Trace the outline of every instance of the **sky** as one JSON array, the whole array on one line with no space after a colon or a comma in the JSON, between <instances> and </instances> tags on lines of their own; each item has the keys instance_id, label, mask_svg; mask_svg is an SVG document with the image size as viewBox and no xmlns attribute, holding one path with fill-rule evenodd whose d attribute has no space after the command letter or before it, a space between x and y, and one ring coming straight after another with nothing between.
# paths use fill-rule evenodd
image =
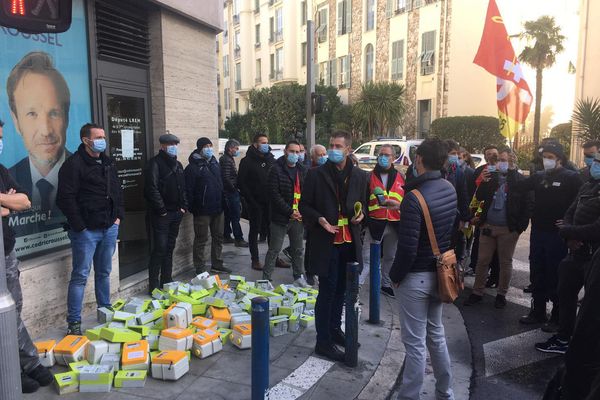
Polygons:
<instances>
[{"instance_id":1,"label":"sky","mask_svg":"<svg viewBox=\"0 0 600 400\"><path fill-rule=\"evenodd\" d=\"M543 15L555 16L557 25L561 27L562 34L566 37L564 44L565 50L557 57L557 61L554 67L544 71L542 106L542 110L547 106L552 106L555 114L550 126L569 121L573 107L575 95L575 75L568 73L569 61L576 65L578 46L579 24L579 16L578 11L580 4L580 0L496 0L497 4L502 15L509 35L517 34L523 30L523 23L528 20L534 20ZM535 71L523 64L523 72L533 94L535 94ZM516 53L519 54L526 43L515 37L512 41Z\"/></svg>"}]
</instances>

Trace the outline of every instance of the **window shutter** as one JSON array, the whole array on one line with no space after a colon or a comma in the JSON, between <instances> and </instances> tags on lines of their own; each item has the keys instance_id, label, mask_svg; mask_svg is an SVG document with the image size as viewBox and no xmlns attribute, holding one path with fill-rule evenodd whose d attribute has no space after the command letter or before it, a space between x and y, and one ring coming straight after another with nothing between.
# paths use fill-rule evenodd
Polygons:
<instances>
[{"instance_id":1,"label":"window shutter","mask_svg":"<svg viewBox=\"0 0 600 400\"><path fill-rule=\"evenodd\" d=\"M343 10L344 2L343 1L339 2L338 1L337 14L337 34L339 35L343 35L344 33L344 25L343 27L344 21L344 8Z\"/></svg>"},{"instance_id":2,"label":"window shutter","mask_svg":"<svg viewBox=\"0 0 600 400\"><path fill-rule=\"evenodd\" d=\"M350 33L351 32L352 22L351 23L352 15L352 0L345 0L345 10L346 16L345 14L346 24L346 33Z\"/></svg>"},{"instance_id":3,"label":"window shutter","mask_svg":"<svg viewBox=\"0 0 600 400\"><path fill-rule=\"evenodd\" d=\"M330 77L331 75L330 81L330 85L336 87L337 87L337 61L338 60L334 59L330 61Z\"/></svg>"},{"instance_id":4,"label":"window shutter","mask_svg":"<svg viewBox=\"0 0 600 400\"><path fill-rule=\"evenodd\" d=\"M393 7L394 9L393 3L394 5L394 0L387 0L386 11L386 16L387 18L391 18L393 15L394 11Z\"/></svg>"},{"instance_id":5,"label":"window shutter","mask_svg":"<svg viewBox=\"0 0 600 400\"><path fill-rule=\"evenodd\" d=\"M351 87L351 55L347 55L346 58L346 68L347 74L346 87L349 88Z\"/></svg>"}]
</instances>

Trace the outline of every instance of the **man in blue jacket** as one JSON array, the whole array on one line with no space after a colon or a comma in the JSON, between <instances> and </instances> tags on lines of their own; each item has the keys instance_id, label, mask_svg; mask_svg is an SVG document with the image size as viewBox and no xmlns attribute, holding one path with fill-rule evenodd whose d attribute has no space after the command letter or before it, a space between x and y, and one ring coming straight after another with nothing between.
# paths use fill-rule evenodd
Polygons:
<instances>
[{"instance_id":1,"label":"man in blue jacket","mask_svg":"<svg viewBox=\"0 0 600 400\"><path fill-rule=\"evenodd\" d=\"M436 270L437 260L433 253L426 227L423 210L413 190L419 190L428 206L439 249L442 254L451 248L451 241L457 214L457 194L452 184L443 178L441 171L447 159L448 146L438 138L424 140L417 150L414 165L417 177L405 185L405 195L400 207L401 217L398 228L398 243L396 255L390 273L390 277L396 288L396 296L399 300L402 339L406 349L406 355L399 399L418 399L422 386L426 363L426 346L429 351L436 380L436 393L439 398L454 400L454 396L451 387L451 368L442 319L442 303L439 297Z\"/></svg>"},{"instance_id":2,"label":"man in blue jacket","mask_svg":"<svg viewBox=\"0 0 600 400\"><path fill-rule=\"evenodd\" d=\"M196 273L208 272L210 268L206 265L206 250L209 240L209 229L211 240L211 266L213 271L228 273L232 271L224 267L222 255L224 223L224 214L222 205L223 199L223 183L219 163L215 157L212 142L206 136L197 140L197 149L193 151L189 157L189 164L184 170L189 209L194 217L194 231L195 235L193 249L193 257Z\"/></svg>"}]
</instances>

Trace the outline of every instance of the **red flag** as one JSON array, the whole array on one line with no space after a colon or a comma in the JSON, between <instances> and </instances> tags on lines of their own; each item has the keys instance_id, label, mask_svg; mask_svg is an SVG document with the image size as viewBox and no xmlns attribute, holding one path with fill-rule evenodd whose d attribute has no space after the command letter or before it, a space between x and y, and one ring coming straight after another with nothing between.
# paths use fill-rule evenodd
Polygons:
<instances>
[{"instance_id":1,"label":"red flag","mask_svg":"<svg viewBox=\"0 0 600 400\"><path fill-rule=\"evenodd\" d=\"M499 112L501 133L510 140L518 131L520 124L524 123L532 105L532 94L522 72L521 66L516 56L495 0L490 0L488 7L485 24L479 48L473 62L497 77L497 100Z\"/></svg>"}]
</instances>

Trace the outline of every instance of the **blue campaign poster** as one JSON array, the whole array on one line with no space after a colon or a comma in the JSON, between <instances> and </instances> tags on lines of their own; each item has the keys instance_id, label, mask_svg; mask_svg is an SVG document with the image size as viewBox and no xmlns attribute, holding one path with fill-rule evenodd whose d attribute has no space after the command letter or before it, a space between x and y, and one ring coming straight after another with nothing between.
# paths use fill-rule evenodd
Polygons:
<instances>
[{"instance_id":1,"label":"blue campaign poster","mask_svg":"<svg viewBox=\"0 0 600 400\"><path fill-rule=\"evenodd\" d=\"M87 30L83 0L73 0L72 26L65 33L31 34L0 26L0 118L4 123L4 150L0 156L0 163L5 166L22 190L28 194L32 202L32 208L26 212L9 214L9 226L17 233L16 251L19 256L31 255L68 244L68 239L63 227L64 217L55 204L59 169L66 158L77 149L80 142L79 130L82 125L91 120L91 103Z\"/></svg>"}]
</instances>

